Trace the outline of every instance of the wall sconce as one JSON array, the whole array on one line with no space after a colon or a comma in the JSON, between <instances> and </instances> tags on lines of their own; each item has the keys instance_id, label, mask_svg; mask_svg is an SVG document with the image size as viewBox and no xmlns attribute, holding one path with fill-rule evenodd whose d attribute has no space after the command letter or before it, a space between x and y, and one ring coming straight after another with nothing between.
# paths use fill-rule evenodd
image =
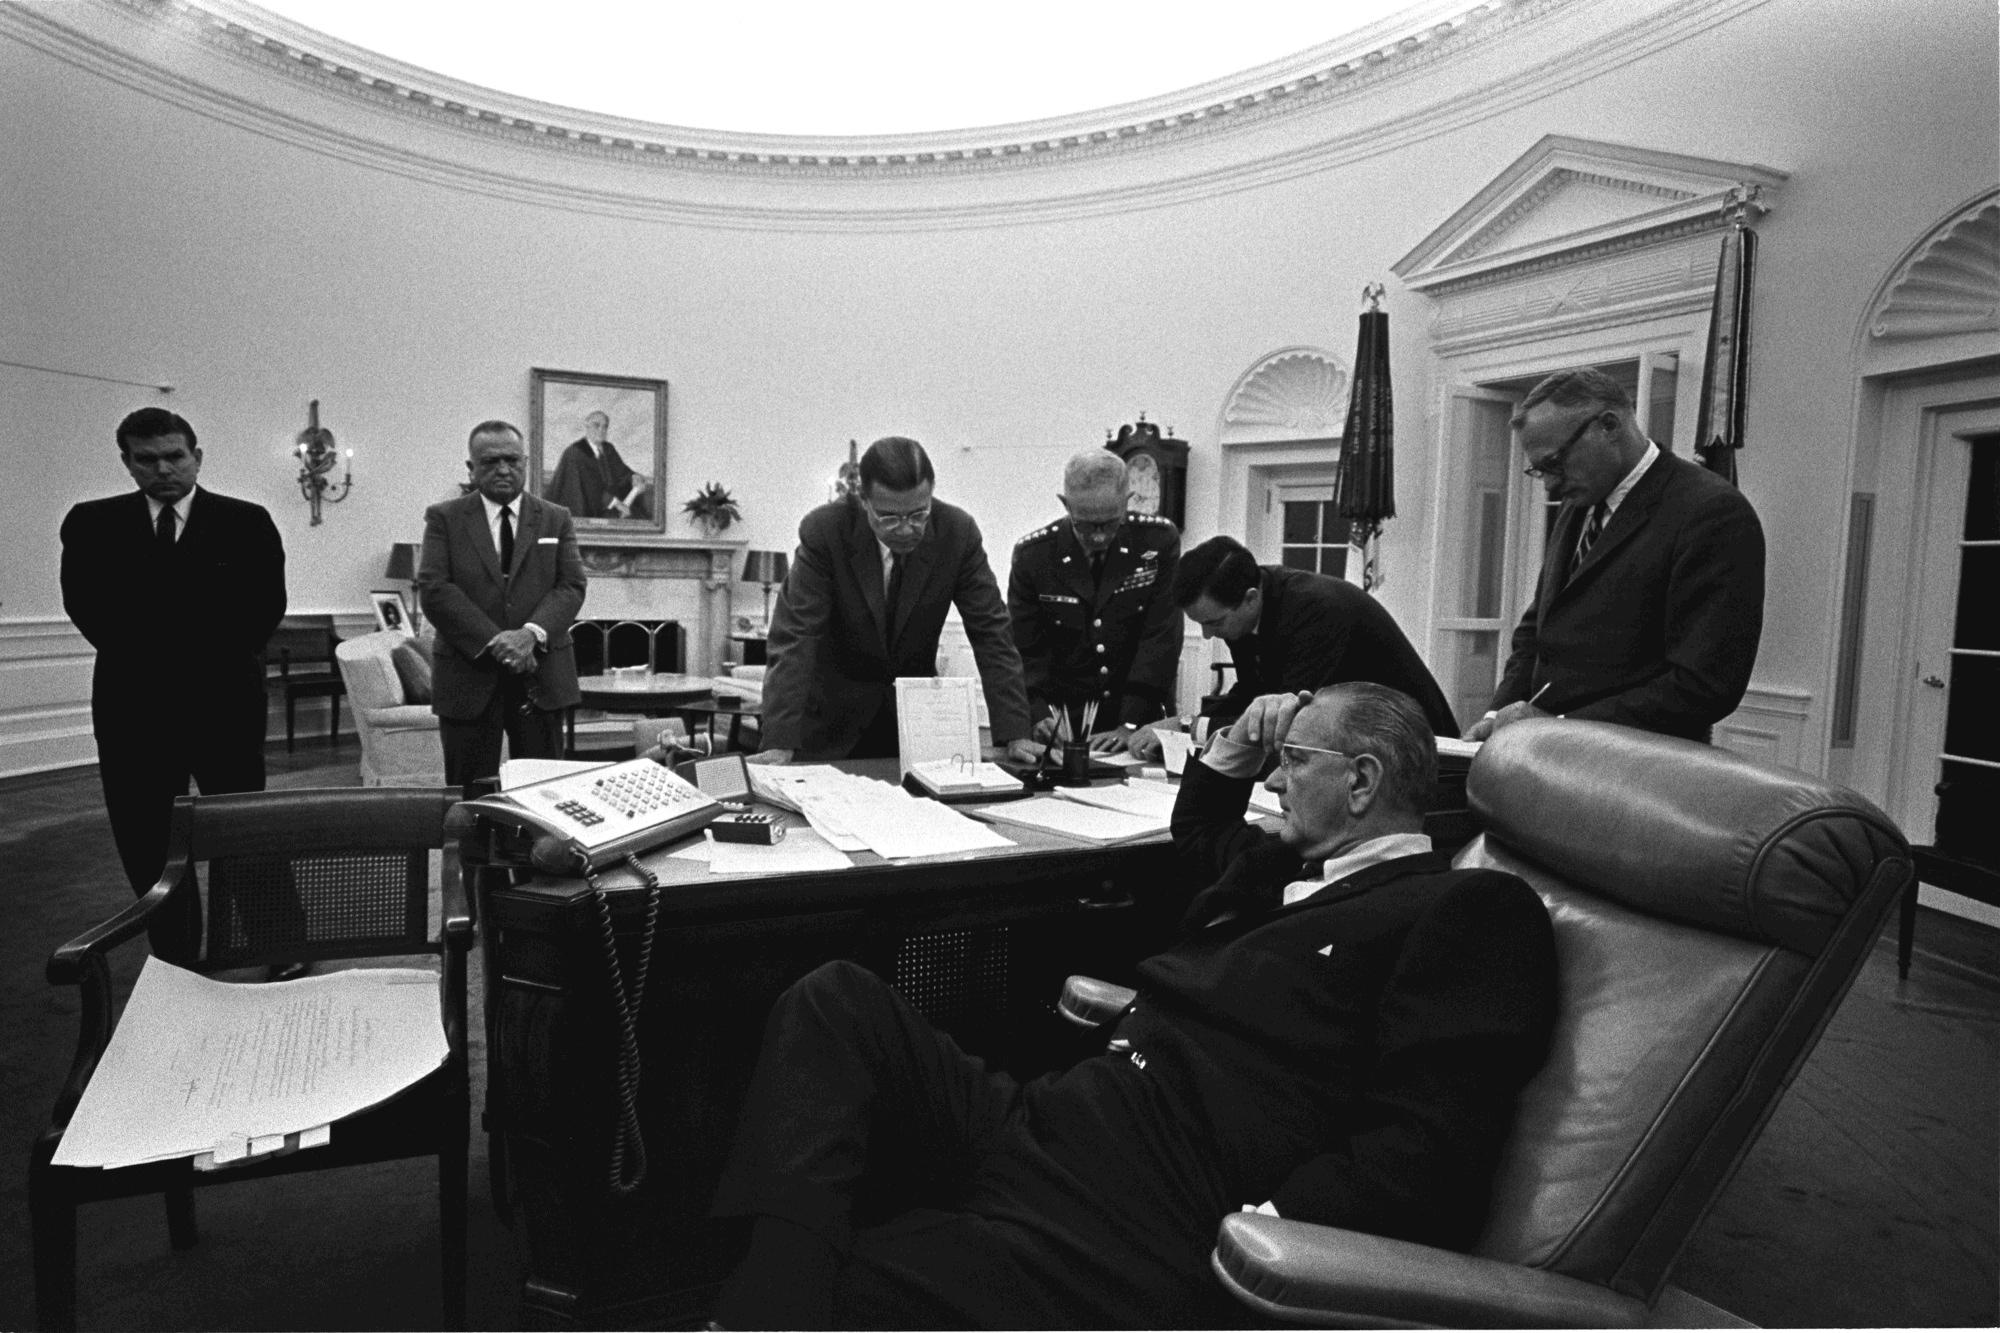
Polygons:
<instances>
[{"instance_id":1,"label":"wall sconce","mask_svg":"<svg viewBox=\"0 0 2000 1333\"><path fill-rule=\"evenodd\" d=\"M782 551L752 550L746 552L744 566L740 582L761 584L764 596L763 623L768 628L770 621L770 603L772 590L775 585L783 582L788 572L788 555Z\"/></svg>"},{"instance_id":2,"label":"wall sconce","mask_svg":"<svg viewBox=\"0 0 2000 1333\"><path fill-rule=\"evenodd\" d=\"M311 508L311 526L322 524L322 503L338 503L348 496L352 484L351 469L352 449L345 450L346 470L337 488L328 476L340 459L332 432L319 426L319 400L311 400L309 407L309 425L296 438L295 456L301 461L298 481L301 492Z\"/></svg>"}]
</instances>

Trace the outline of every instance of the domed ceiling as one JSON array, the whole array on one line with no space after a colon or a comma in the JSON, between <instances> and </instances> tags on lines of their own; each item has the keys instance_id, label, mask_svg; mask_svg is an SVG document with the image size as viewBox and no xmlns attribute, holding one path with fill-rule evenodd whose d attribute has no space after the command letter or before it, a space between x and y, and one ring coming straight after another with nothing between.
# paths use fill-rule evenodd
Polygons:
<instances>
[{"instance_id":1,"label":"domed ceiling","mask_svg":"<svg viewBox=\"0 0 2000 1333\"><path fill-rule=\"evenodd\" d=\"M468 84L560 106L658 124L757 134L879 136L1019 124L1140 102L1219 83L1335 43L1385 44L1475 5L1475 0L1241 0L1231 5L1170 0L1022 0L1003 7L940 5L933 0L858 0L840 5L798 0L732 5L603 0L425 0L263 0L262 8L354 47Z\"/></svg>"}]
</instances>

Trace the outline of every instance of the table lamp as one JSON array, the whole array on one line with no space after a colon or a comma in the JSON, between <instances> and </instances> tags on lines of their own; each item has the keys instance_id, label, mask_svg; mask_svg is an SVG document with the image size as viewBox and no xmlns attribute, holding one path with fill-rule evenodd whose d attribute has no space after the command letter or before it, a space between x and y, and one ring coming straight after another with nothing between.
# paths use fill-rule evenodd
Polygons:
<instances>
[{"instance_id":1,"label":"table lamp","mask_svg":"<svg viewBox=\"0 0 2000 1333\"><path fill-rule=\"evenodd\" d=\"M384 574L385 579L414 583L418 558L418 546L414 543L392 543ZM421 610L413 593L405 599L414 627L421 627Z\"/></svg>"},{"instance_id":2,"label":"table lamp","mask_svg":"<svg viewBox=\"0 0 2000 1333\"><path fill-rule=\"evenodd\" d=\"M740 581L761 584L764 596L763 623L768 630L770 620L770 604L772 588L786 579L788 568L788 555L783 551L751 550L746 552L744 566Z\"/></svg>"}]
</instances>

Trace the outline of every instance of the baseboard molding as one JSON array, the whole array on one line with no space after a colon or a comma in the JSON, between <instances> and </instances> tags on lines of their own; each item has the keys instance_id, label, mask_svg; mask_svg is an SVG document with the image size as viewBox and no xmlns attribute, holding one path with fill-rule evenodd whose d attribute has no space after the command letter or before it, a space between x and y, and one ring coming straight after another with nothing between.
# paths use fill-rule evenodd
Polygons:
<instances>
[{"instance_id":1,"label":"baseboard molding","mask_svg":"<svg viewBox=\"0 0 2000 1333\"><path fill-rule=\"evenodd\" d=\"M1722 720L1714 729L1713 744L1750 758L1805 771L1806 738L1813 700L1810 693L1752 686L1735 712Z\"/></svg>"},{"instance_id":2,"label":"baseboard molding","mask_svg":"<svg viewBox=\"0 0 2000 1333\"><path fill-rule=\"evenodd\" d=\"M0 618L0 699L7 702L0 709L0 778L41 774L97 763L90 695L94 650L66 618ZM297 744L326 746L329 699L300 700L296 713ZM332 611L336 634L348 638L375 629L370 611ZM267 740L285 740L283 701L273 692L267 714ZM354 743L352 720L342 703L342 745Z\"/></svg>"},{"instance_id":3,"label":"baseboard molding","mask_svg":"<svg viewBox=\"0 0 2000 1333\"><path fill-rule=\"evenodd\" d=\"M2000 908L1945 890L1928 885L1920 885L1918 900L1921 905L1992 928L2000 929Z\"/></svg>"}]
</instances>

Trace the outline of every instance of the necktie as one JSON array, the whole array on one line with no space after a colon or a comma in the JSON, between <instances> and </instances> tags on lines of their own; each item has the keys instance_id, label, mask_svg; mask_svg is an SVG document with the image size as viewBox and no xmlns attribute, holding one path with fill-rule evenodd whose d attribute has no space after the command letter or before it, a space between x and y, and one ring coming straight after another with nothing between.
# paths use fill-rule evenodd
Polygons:
<instances>
[{"instance_id":1,"label":"necktie","mask_svg":"<svg viewBox=\"0 0 2000 1333\"><path fill-rule=\"evenodd\" d=\"M1593 506L1577 545L1572 567L1572 577L1601 532L1605 521L1605 505L1601 502Z\"/></svg>"},{"instance_id":2,"label":"necktie","mask_svg":"<svg viewBox=\"0 0 2000 1333\"><path fill-rule=\"evenodd\" d=\"M1093 583L1101 583L1105 561L1105 552L1100 552L1091 556L1090 560Z\"/></svg>"},{"instance_id":3,"label":"necktie","mask_svg":"<svg viewBox=\"0 0 2000 1333\"><path fill-rule=\"evenodd\" d=\"M171 506L163 506L156 520L156 542L163 553L171 553L175 547L176 535L176 510Z\"/></svg>"},{"instance_id":4,"label":"necktie","mask_svg":"<svg viewBox=\"0 0 2000 1333\"><path fill-rule=\"evenodd\" d=\"M889 627L893 629L903 589L904 581L905 556L901 553L892 553L891 562L891 572L886 594L886 621Z\"/></svg>"},{"instance_id":5,"label":"necktie","mask_svg":"<svg viewBox=\"0 0 2000 1333\"><path fill-rule=\"evenodd\" d=\"M514 551L514 528L511 513L511 506L503 505L500 516L499 537L499 554L504 576L511 574Z\"/></svg>"}]
</instances>

